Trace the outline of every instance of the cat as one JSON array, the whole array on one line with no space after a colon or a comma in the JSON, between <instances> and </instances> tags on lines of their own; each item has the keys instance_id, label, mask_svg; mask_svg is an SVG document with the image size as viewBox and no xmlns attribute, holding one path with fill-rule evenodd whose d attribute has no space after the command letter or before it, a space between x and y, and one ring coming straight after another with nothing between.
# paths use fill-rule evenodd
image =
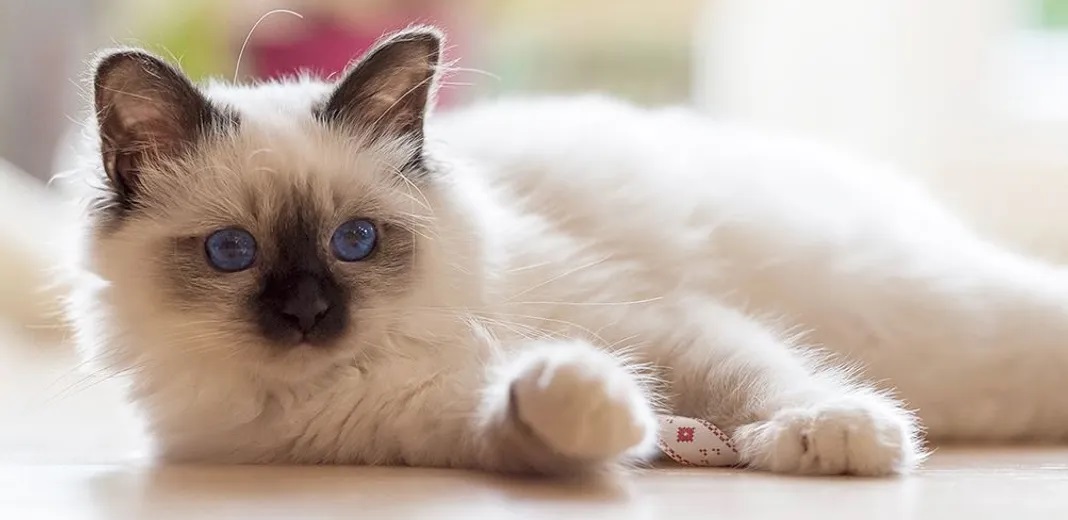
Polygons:
<instances>
[{"instance_id":1,"label":"cat","mask_svg":"<svg viewBox=\"0 0 1068 520\"><path fill-rule=\"evenodd\" d=\"M641 463L655 457L658 412L710 419L733 438L744 466L781 473L890 475L908 472L924 461L924 437L939 440L1061 440L1068 436L1068 408L1060 397L1068 356L1068 288L1063 271L1000 248L968 229L918 186L896 173L812 144L717 123L682 108L641 108L600 96L501 99L431 116L442 69L443 34L433 27L417 26L386 36L334 83L305 76L258 84L192 83L177 68L140 49L105 52L94 64L92 153L78 174L99 186L86 210L83 273L68 307L81 353L99 367L127 379L129 399L142 411L162 460L229 463L397 464L565 476Z\"/></svg>"}]
</instances>

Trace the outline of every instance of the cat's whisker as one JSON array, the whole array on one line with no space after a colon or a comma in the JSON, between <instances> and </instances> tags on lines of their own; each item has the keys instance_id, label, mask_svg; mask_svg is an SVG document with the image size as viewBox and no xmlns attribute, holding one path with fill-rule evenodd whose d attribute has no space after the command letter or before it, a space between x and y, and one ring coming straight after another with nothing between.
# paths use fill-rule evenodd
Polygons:
<instances>
[{"instance_id":1,"label":"cat's whisker","mask_svg":"<svg viewBox=\"0 0 1068 520\"><path fill-rule=\"evenodd\" d=\"M498 81L502 81L501 77L488 71L481 69L454 66L459 61L456 60L446 68L450 73L455 72L465 72L478 74Z\"/></svg>"},{"instance_id":2,"label":"cat's whisker","mask_svg":"<svg viewBox=\"0 0 1068 520\"><path fill-rule=\"evenodd\" d=\"M408 188L407 195L415 201L425 210L431 213L431 217L433 217L434 210L432 205L429 200L419 186L414 183L409 177L399 170L390 167L389 170L394 176L396 178L402 181ZM412 189L419 195L420 202L415 199L411 194Z\"/></svg>"},{"instance_id":3,"label":"cat's whisker","mask_svg":"<svg viewBox=\"0 0 1068 520\"><path fill-rule=\"evenodd\" d=\"M553 283L559 280L601 264L612 258L608 255L593 261L577 266L528 288L512 295L505 301L507 302Z\"/></svg>"},{"instance_id":4,"label":"cat's whisker","mask_svg":"<svg viewBox=\"0 0 1068 520\"><path fill-rule=\"evenodd\" d=\"M554 265L556 263L552 261L544 261L517 267L507 268L505 272L512 273L517 273L521 272L540 268Z\"/></svg>"},{"instance_id":5,"label":"cat's whisker","mask_svg":"<svg viewBox=\"0 0 1068 520\"><path fill-rule=\"evenodd\" d=\"M653 297L644 299L625 301L595 302L577 302L555 301L514 301L505 303L504 305L536 305L559 306L590 306L594 307L601 306L625 306L651 303L663 300L663 297Z\"/></svg>"},{"instance_id":6,"label":"cat's whisker","mask_svg":"<svg viewBox=\"0 0 1068 520\"><path fill-rule=\"evenodd\" d=\"M554 337L549 333L545 332L535 327L526 325L516 322L509 322L504 320L494 319L483 316L472 316L469 318L475 321L493 324L527 340L532 341Z\"/></svg>"},{"instance_id":7,"label":"cat's whisker","mask_svg":"<svg viewBox=\"0 0 1068 520\"><path fill-rule=\"evenodd\" d=\"M235 64L235 68L232 81L237 82L240 70L242 59L247 46L259 25L272 15L279 14L287 14L301 19L305 18L302 14L288 9L274 9L262 15L253 25L246 36L240 48Z\"/></svg>"},{"instance_id":8,"label":"cat's whisker","mask_svg":"<svg viewBox=\"0 0 1068 520\"><path fill-rule=\"evenodd\" d=\"M438 83L439 88L464 87L470 87L475 85L475 83L465 82L442 81Z\"/></svg>"},{"instance_id":9,"label":"cat's whisker","mask_svg":"<svg viewBox=\"0 0 1068 520\"><path fill-rule=\"evenodd\" d=\"M524 318L533 322L544 322L553 323L565 326L567 328L574 329L585 334L603 344L608 342L597 333L588 328L569 321L544 316L520 314L502 311L494 311L482 310L481 313L510 316Z\"/></svg>"},{"instance_id":10,"label":"cat's whisker","mask_svg":"<svg viewBox=\"0 0 1068 520\"><path fill-rule=\"evenodd\" d=\"M116 362L102 365L98 369L88 373L46 398L43 404L47 404L59 400L64 399L73 394L86 391L102 383L110 381L117 378L123 377L139 370L144 366L144 362L136 364L120 366L120 362Z\"/></svg>"}]
</instances>

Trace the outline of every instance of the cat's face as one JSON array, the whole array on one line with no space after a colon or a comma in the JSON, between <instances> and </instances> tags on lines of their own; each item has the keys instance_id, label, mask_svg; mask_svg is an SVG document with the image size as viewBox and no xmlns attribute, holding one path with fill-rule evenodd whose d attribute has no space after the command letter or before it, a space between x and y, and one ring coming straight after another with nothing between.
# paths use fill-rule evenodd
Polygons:
<instances>
[{"instance_id":1,"label":"cat's face","mask_svg":"<svg viewBox=\"0 0 1068 520\"><path fill-rule=\"evenodd\" d=\"M307 374L341 360L374 352L387 329L409 309L429 297L424 289L435 286L437 246L430 238L439 234L440 214L451 211L436 174L423 156L423 119L432 91L442 41L434 30L414 30L385 39L334 86L308 81L247 87L195 88L177 69L141 52L118 52L105 57L97 68L95 92L106 188L93 213L92 268L110 285L104 292L114 343L123 347L127 363L166 363L175 358L205 363L233 363L284 377Z\"/></svg>"}]
</instances>

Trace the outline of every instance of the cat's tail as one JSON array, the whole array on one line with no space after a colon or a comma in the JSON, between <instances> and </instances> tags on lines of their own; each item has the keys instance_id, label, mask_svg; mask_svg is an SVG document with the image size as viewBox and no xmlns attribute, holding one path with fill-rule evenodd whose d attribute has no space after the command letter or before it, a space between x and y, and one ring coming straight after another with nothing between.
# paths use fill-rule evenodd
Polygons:
<instances>
[{"instance_id":1,"label":"cat's tail","mask_svg":"<svg viewBox=\"0 0 1068 520\"><path fill-rule=\"evenodd\" d=\"M36 337L44 336L59 338L65 335L65 327L62 318L62 299L66 292L58 266L64 257L74 254L72 242L62 239L69 231L72 217L56 193L5 161L0 160L0 319Z\"/></svg>"}]
</instances>

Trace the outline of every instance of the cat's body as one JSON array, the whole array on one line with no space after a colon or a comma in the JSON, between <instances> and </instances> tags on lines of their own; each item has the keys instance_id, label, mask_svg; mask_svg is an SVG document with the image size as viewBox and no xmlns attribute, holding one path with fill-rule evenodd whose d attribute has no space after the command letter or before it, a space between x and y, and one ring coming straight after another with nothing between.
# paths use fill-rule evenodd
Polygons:
<instances>
[{"instance_id":1,"label":"cat's body","mask_svg":"<svg viewBox=\"0 0 1068 520\"><path fill-rule=\"evenodd\" d=\"M244 462L393 463L555 473L582 470L651 454L655 409L709 419L730 432L751 466L785 472L883 474L907 470L921 458L913 418L878 388L896 388L937 438L1068 438L1068 411L1057 404L1061 373L1068 367L1068 284L1057 270L1000 250L975 236L905 180L802 144L768 139L715 125L682 110L648 111L596 98L496 103L430 119L422 132L422 113L439 48L436 34L417 29L384 43L337 87L308 80L248 88L212 86L203 101L166 66L138 54L117 54L102 61L96 86L109 198L93 215L88 267L105 283L81 288L71 305L83 348L104 365L130 374L132 398L143 408L164 455L172 459ZM272 310L277 291L297 302L329 300L314 318L338 320L328 336L300 325L304 340L289 341L262 312L300 313ZM206 266L205 245L215 229L247 228L260 247L247 266L221 273ZM357 217L376 223L376 254L340 263L331 233L338 224ZM170 107L204 116L191 124L171 125ZM870 388L835 366L863 363ZM821 346L843 355L828 363L801 346ZM152 92L151 105L124 94Z\"/></svg>"},{"instance_id":2,"label":"cat's body","mask_svg":"<svg viewBox=\"0 0 1068 520\"><path fill-rule=\"evenodd\" d=\"M575 302L640 300L663 296L665 301L616 308L606 312L627 312L627 322L687 296L709 297L787 332L803 332L802 344L820 346L863 365L866 378L896 389L921 414L928 437L945 440L1068 439L1068 411L1058 393L1068 366L1068 271L1007 252L975 234L914 183L895 172L814 145L713 122L684 110L642 110L595 97L500 103L454 115L441 135L451 148L480 159L480 174L512 193L504 199L558 225L549 236L567 235L583 253L555 256L558 241L534 252L535 236L521 237L513 247L532 256L515 263L555 258L561 263L517 283L518 287L577 271L526 299ZM607 316L579 305L553 308L554 316L575 320L592 315L586 327L599 330ZM628 331L649 338L651 330ZM579 269L603 258L596 268ZM676 316L690 314L681 304Z\"/></svg>"}]
</instances>

